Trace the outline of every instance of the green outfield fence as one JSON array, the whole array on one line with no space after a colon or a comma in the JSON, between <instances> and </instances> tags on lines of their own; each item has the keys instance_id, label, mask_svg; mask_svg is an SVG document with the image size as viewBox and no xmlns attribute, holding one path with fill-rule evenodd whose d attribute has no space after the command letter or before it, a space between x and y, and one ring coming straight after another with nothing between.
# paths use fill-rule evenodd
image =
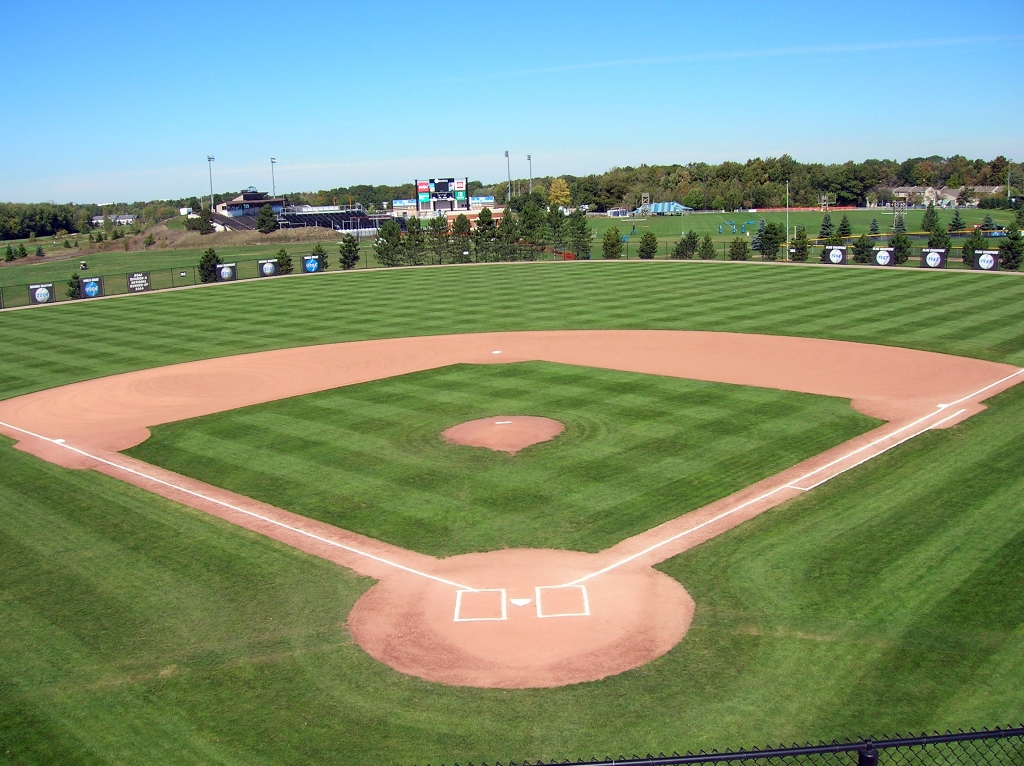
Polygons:
<instances>
[{"instance_id":1,"label":"green outfield fence","mask_svg":"<svg viewBox=\"0 0 1024 766\"><path fill-rule=\"evenodd\" d=\"M736 763L753 766L922 766L1018 766L1024 763L1024 725L1015 727L962 731L952 733L840 742L746 751L706 752L638 757L584 761L576 760L495 762L492 766L553 766L557 764L585 764L596 766L667 766L679 764L715 764ZM489 766L482 761L478 766Z\"/></svg>"},{"instance_id":2,"label":"green outfield fence","mask_svg":"<svg viewBox=\"0 0 1024 766\"><path fill-rule=\"evenodd\" d=\"M103 280L102 293L103 297L136 293L129 287L131 275L148 274L148 288L137 292L172 289L192 286L200 283L197 265L177 268L153 270L146 272L122 272L111 274L97 274L87 270L78 272L82 279L99 277ZM37 283L0 287L0 310L33 305L32 294L38 287ZM276 277L259 277L259 262L268 258L230 259L236 265L236 281ZM517 261L550 261L575 260L574 254L555 250L538 250L532 252L532 257L519 257ZM50 302L66 302L73 300L67 295L68 284L66 280L52 282ZM910 259L902 267L920 267L922 244L912 246ZM953 269L962 268L958 246L950 249L947 267ZM807 263L820 264L820 245L811 239L811 252ZM355 269L384 269L364 255ZM622 258L633 260L637 257L635 244L628 243ZM292 256L294 274L302 274L302 254ZM658 261L668 259L672 246L666 242L663 248L659 247ZM341 271L335 255L329 269L305 276L314 277L320 273ZM721 252L717 254L716 260L726 260L727 243L723 243ZM986 242L988 248L997 249L998 241ZM601 260L600 252L593 252L591 259ZM910 234L910 238L924 239L926 235ZM89 296L83 295L79 300L91 300ZM847 245L852 245L854 238L849 238ZM779 263L784 262L781 251Z\"/></svg>"}]
</instances>

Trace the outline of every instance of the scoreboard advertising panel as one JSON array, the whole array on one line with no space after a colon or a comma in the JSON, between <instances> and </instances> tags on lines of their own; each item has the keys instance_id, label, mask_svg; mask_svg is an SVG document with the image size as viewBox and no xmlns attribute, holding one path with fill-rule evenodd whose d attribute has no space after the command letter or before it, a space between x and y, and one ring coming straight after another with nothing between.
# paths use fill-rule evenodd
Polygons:
<instances>
[{"instance_id":1,"label":"scoreboard advertising panel","mask_svg":"<svg viewBox=\"0 0 1024 766\"><path fill-rule=\"evenodd\" d=\"M436 178L416 181L417 204L430 206L432 202L440 200L450 200L460 203L468 203L468 178Z\"/></svg>"}]
</instances>

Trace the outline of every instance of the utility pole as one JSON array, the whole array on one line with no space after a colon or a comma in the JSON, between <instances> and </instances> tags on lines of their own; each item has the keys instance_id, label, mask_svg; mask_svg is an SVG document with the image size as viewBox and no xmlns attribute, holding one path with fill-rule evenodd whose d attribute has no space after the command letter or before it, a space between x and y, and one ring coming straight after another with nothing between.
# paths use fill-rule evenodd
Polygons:
<instances>
[{"instance_id":1,"label":"utility pole","mask_svg":"<svg viewBox=\"0 0 1024 766\"><path fill-rule=\"evenodd\" d=\"M272 175L272 197L276 197L276 182L274 172L274 166L276 163L276 158L270 158Z\"/></svg>"},{"instance_id":2,"label":"utility pole","mask_svg":"<svg viewBox=\"0 0 1024 766\"><path fill-rule=\"evenodd\" d=\"M532 193L532 156L528 153L527 158L529 166L529 193Z\"/></svg>"},{"instance_id":3,"label":"utility pole","mask_svg":"<svg viewBox=\"0 0 1024 766\"><path fill-rule=\"evenodd\" d=\"M508 182L508 199L505 205L509 205L512 195L512 188L510 170L510 166L509 151L505 150L504 154L507 162Z\"/></svg>"},{"instance_id":4,"label":"utility pole","mask_svg":"<svg viewBox=\"0 0 1024 766\"><path fill-rule=\"evenodd\" d=\"M210 191L210 211L212 216L214 206L214 199L212 181L212 164L215 159L213 156L207 156L208 165L209 169Z\"/></svg>"},{"instance_id":5,"label":"utility pole","mask_svg":"<svg viewBox=\"0 0 1024 766\"><path fill-rule=\"evenodd\" d=\"M785 247L784 260L788 260L790 239L789 206L790 206L789 185L789 181L787 178L786 187L786 243Z\"/></svg>"}]
</instances>

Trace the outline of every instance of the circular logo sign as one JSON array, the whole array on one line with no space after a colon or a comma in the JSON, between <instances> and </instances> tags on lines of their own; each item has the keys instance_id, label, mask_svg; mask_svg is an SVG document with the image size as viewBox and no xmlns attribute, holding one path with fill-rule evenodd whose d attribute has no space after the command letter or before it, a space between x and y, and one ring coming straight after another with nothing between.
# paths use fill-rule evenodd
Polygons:
<instances>
[{"instance_id":1,"label":"circular logo sign","mask_svg":"<svg viewBox=\"0 0 1024 766\"><path fill-rule=\"evenodd\" d=\"M50 293L49 289L44 287L36 288L34 295L36 302L41 303L45 303L49 301L50 297Z\"/></svg>"},{"instance_id":2,"label":"circular logo sign","mask_svg":"<svg viewBox=\"0 0 1024 766\"><path fill-rule=\"evenodd\" d=\"M843 252L839 250L831 250L829 254L829 260L834 264L838 264L842 262L843 258Z\"/></svg>"},{"instance_id":3,"label":"circular logo sign","mask_svg":"<svg viewBox=\"0 0 1024 766\"><path fill-rule=\"evenodd\" d=\"M993 256L989 254L981 254L978 259L978 264L982 270L989 270L993 268L995 264L995 260Z\"/></svg>"},{"instance_id":4,"label":"circular logo sign","mask_svg":"<svg viewBox=\"0 0 1024 766\"><path fill-rule=\"evenodd\" d=\"M885 251L879 251L876 256L876 261L878 265L884 266L889 265L891 260L891 256L889 252Z\"/></svg>"},{"instance_id":5,"label":"circular logo sign","mask_svg":"<svg viewBox=\"0 0 1024 766\"><path fill-rule=\"evenodd\" d=\"M933 252L926 255L925 262L928 267L935 268L939 267L941 263L941 255Z\"/></svg>"},{"instance_id":6,"label":"circular logo sign","mask_svg":"<svg viewBox=\"0 0 1024 766\"><path fill-rule=\"evenodd\" d=\"M229 267L222 267L220 270L220 276L222 280L230 280L232 277L232 269Z\"/></svg>"},{"instance_id":7,"label":"circular logo sign","mask_svg":"<svg viewBox=\"0 0 1024 766\"><path fill-rule=\"evenodd\" d=\"M266 263L262 265L262 272L265 276L269 276L275 273L276 264L270 263Z\"/></svg>"},{"instance_id":8,"label":"circular logo sign","mask_svg":"<svg viewBox=\"0 0 1024 766\"><path fill-rule=\"evenodd\" d=\"M87 297L96 297L99 292L99 284L96 282L87 282L84 286L84 292Z\"/></svg>"},{"instance_id":9,"label":"circular logo sign","mask_svg":"<svg viewBox=\"0 0 1024 766\"><path fill-rule=\"evenodd\" d=\"M318 271L319 267L319 262L317 258L313 258L305 260L305 268L308 273L312 273Z\"/></svg>"}]
</instances>

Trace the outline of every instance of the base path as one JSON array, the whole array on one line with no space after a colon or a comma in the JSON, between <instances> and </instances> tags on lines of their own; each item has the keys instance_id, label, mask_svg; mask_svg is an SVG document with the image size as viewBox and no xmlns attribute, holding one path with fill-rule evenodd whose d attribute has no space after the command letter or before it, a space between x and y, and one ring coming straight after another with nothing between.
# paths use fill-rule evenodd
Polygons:
<instances>
[{"instance_id":1,"label":"base path","mask_svg":"<svg viewBox=\"0 0 1024 766\"><path fill-rule=\"evenodd\" d=\"M928 430L953 425L983 409L981 401L1020 382L1024 371L1008 365L906 349L802 338L677 331L563 331L478 334L381 340L288 349L173 365L69 385L0 402L0 432L19 441L16 447L62 466L95 469L380 580L356 604L347 621L356 641L372 656L405 673L448 684L512 688L555 686L602 678L643 664L667 652L684 636L695 607L682 585L651 567ZM327 525L119 454L146 439L151 426L245 406L457 363L504 363L536 360L845 397L859 411L886 421L884 425L732 495L594 554L544 550L511 550L475 553L439 560ZM515 452L512 432L495 434L529 412L488 417L494 422L474 434L499 443L481 445Z\"/></svg>"}]
</instances>

